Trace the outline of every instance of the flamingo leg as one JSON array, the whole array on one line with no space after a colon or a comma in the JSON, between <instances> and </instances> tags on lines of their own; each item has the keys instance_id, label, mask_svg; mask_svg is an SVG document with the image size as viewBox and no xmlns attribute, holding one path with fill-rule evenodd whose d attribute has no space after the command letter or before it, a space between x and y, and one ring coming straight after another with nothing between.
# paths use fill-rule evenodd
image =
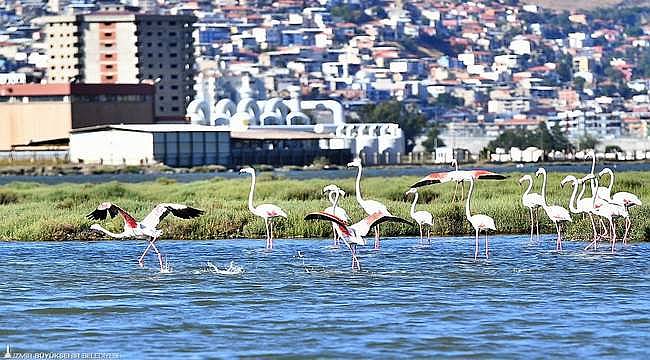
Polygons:
<instances>
[{"instance_id":1,"label":"flamingo leg","mask_svg":"<svg viewBox=\"0 0 650 360\"><path fill-rule=\"evenodd\" d=\"M585 249L586 250L590 248L593 245L595 250L595 244L597 241L598 235L596 226L595 221L593 217L593 214L589 213L589 217L592 225L593 236L593 240L592 241Z\"/></svg>"},{"instance_id":2,"label":"flamingo leg","mask_svg":"<svg viewBox=\"0 0 650 360\"><path fill-rule=\"evenodd\" d=\"M453 192L452 202L453 204L456 200L456 195L458 187L458 182L455 182L454 193Z\"/></svg>"},{"instance_id":3,"label":"flamingo leg","mask_svg":"<svg viewBox=\"0 0 650 360\"><path fill-rule=\"evenodd\" d=\"M423 231L422 224L418 224L419 226L420 238L419 243L422 244L424 243L423 238Z\"/></svg>"},{"instance_id":4,"label":"flamingo leg","mask_svg":"<svg viewBox=\"0 0 650 360\"><path fill-rule=\"evenodd\" d=\"M485 255L486 259L489 258L489 249L488 251L489 246L488 237L488 233L486 229L485 234Z\"/></svg>"},{"instance_id":5,"label":"flamingo leg","mask_svg":"<svg viewBox=\"0 0 650 360\"><path fill-rule=\"evenodd\" d=\"M539 242L540 241L539 224L539 207L537 207L535 211L536 232L537 241Z\"/></svg>"},{"instance_id":6,"label":"flamingo leg","mask_svg":"<svg viewBox=\"0 0 650 360\"><path fill-rule=\"evenodd\" d=\"M144 266L143 260L148 251L151 247L155 238L154 239L149 241L149 243L147 247L142 254L138 260L138 263L141 268L145 267Z\"/></svg>"},{"instance_id":7,"label":"flamingo leg","mask_svg":"<svg viewBox=\"0 0 650 360\"><path fill-rule=\"evenodd\" d=\"M427 232L427 241L429 245L431 242L430 236L431 228L432 227L428 227Z\"/></svg>"},{"instance_id":8,"label":"flamingo leg","mask_svg":"<svg viewBox=\"0 0 650 360\"><path fill-rule=\"evenodd\" d=\"M610 226L610 230L612 234L612 246L611 250L613 254L615 252L616 234L614 223L612 219L609 220Z\"/></svg>"},{"instance_id":9,"label":"flamingo leg","mask_svg":"<svg viewBox=\"0 0 650 360\"><path fill-rule=\"evenodd\" d=\"M476 261L478 257L479 245L479 232L478 227L475 231L475 261Z\"/></svg>"},{"instance_id":10,"label":"flamingo leg","mask_svg":"<svg viewBox=\"0 0 650 360\"><path fill-rule=\"evenodd\" d=\"M531 208L529 208L530 214L530 222L531 220L530 229L530 240L532 243L534 231L534 222L533 209Z\"/></svg>"},{"instance_id":11,"label":"flamingo leg","mask_svg":"<svg viewBox=\"0 0 650 360\"><path fill-rule=\"evenodd\" d=\"M359 261L357 257L356 250L356 243L355 245L354 243L350 245L351 255L352 253L352 270L361 270Z\"/></svg>"},{"instance_id":12,"label":"flamingo leg","mask_svg":"<svg viewBox=\"0 0 650 360\"><path fill-rule=\"evenodd\" d=\"M631 225L631 221L629 217L625 219L625 230L623 240L623 245L627 245L627 238Z\"/></svg>"},{"instance_id":13,"label":"flamingo leg","mask_svg":"<svg viewBox=\"0 0 650 360\"><path fill-rule=\"evenodd\" d=\"M157 255L159 260L160 268L161 272L165 270L164 269L162 258L162 255L153 242L157 239L153 239L155 240L152 240L151 244L154 251Z\"/></svg>"},{"instance_id":14,"label":"flamingo leg","mask_svg":"<svg viewBox=\"0 0 650 360\"><path fill-rule=\"evenodd\" d=\"M556 244L556 250L559 250L560 234L560 228L558 223L556 221L555 224L558 236L557 235Z\"/></svg>"},{"instance_id":15,"label":"flamingo leg","mask_svg":"<svg viewBox=\"0 0 650 360\"><path fill-rule=\"evenodd\" d=\"M273 249L273 219L270 219L269 222L269 236L270 234L269 241L269 249Z\"/></svg>"},{"instance_id":16,"label":"flamingo leg","mask_svg":"<svg viewBox=\"0 0 650 360\"><path fill-rule=\"evenodd\" d=\"M266 244L265 248L268 249L269 249L269 243L270 235L269 222L268 218L265 218L264 221L265 221L266 235Z\"/></svg>"},{"instance_id":17,"label":"flamingo leg","mask_svg":"<svg viewBox=\"0 0 650 360\"><path fill-rule=\"evenodd\" d=\"M375 234L375 239L374 248L375 250L379 250L381 246L380 242L379 225L377 225L374 230Z\"/></svg>"}]
</instances>

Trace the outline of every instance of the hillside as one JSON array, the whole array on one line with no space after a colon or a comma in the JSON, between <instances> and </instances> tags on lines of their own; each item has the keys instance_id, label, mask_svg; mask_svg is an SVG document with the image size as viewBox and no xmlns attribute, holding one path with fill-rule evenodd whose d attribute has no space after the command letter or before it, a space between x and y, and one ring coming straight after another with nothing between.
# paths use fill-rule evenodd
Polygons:
<instances>
[{"instance_id":1,"label":"hillside","mask_svg":"<svg viewBox=\"0 0 650 360\"><path fill-rule=\"evenodd\" d=\"M541 5L542 7L560 10L593 9L600 7L622 6L650 6L650 0L574 0L570 1L562 0L524 0L523 3Z\"/></svg>"}]
</instances>

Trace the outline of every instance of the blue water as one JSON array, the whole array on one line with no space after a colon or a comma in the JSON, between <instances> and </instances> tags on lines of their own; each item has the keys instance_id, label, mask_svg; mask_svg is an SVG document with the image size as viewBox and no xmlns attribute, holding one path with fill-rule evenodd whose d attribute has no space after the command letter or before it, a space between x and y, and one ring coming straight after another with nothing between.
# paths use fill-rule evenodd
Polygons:
<instances>
[{"instance_id":1,"label":"blue water","mask_svg":"<svg viewBox=\"0 0 650 360\"><path fill-rule=\"evenodd\" d=\"M210 179L215 177L229 179L242 177L236 170L216 173L183 173L119 174L77 175L53 176L11 175L0 176L0 186L11 182L22 181L36 182L46 184L75 183L103 183L113 181L128 182L132 183L148 181L154 181L159 178L173 179L179 182L189 182ZM536 171L539 166L544 166L548 172L560 172L589 173L591 166L590 162L576 163L523 164L519 166L511 165L488 165L484 166L464 165L459 168L464 169L472 169L479 168L503 173L520 172L532 173ZM364 168L364 177L373 177L380 176L384 177L405 176L425 176L432 172L453 170L448 165L422 165L414 166L375 167ZM301 180L305 179L324 178L332 179L349 178L356 176L356 169L341 168L332 170L277 170L270 172L266 172L278 177ZM596 165L596 172L605 167L609 167L617 172L636 171L650 171L650 162L638 163L626 163L622 162L614 163L603 162Z\"/></svg>"},{"instance_id":2,"label":"blue water","mask_svg":"<svg viewBox=\"0 0 650 360\"><path fill-rule=\"evenodd\" d=\"M528 242L527 236L492 237L490 260L473 261L473 238L438 238L429 246L416 246L416 239L386 239L380 252L365 248L361 250L362 272L351 273L349 253L345 249L331 250L327 240L277 240L273 252L264 252L262 240L216 241L159 241L159 246L173 268L171 273L160 273L153 255L146 258L145 269L138 268L136 259L146 245L141 241L22 243L0 243L0 356L8 343L14 352L107 352L123 358L289 357L356 358L450 357L459 358L569 358L573 357L646 358L650 353L650 273L648 266L650 243L629 245L612 255L603 247L596 253L582 251L583 243L566 243L564 253L553 252L554 243L550 235L540 244ZM208 261L222 269L230 264L243 268L243 273L224 274L205 269Z\"/></svg>"}]
</instances>

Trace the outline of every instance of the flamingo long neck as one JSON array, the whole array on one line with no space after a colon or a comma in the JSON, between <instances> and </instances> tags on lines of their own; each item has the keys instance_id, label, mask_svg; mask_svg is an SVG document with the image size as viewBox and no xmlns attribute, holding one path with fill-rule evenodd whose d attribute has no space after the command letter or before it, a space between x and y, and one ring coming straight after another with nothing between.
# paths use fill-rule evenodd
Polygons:
<instances>
[{"instance_id":1,"label":"flamingo long neck","mask_svg":"<svg viewBox=\"0 0 650 360\"><path fill-rule=\"evenodd\" d=\"M412 203L410 211L410 215L413 216L415 214L415 210L416 204L418 200L419 196L419 193L417 192L415 192L414 197L413 203Z\"/></svg>"},{"instance_id":2,"label":"flamingo long neck","mask_svg":"<svg viewBox=\"0 0 650 360\"><path fill-rule=\"evenodd\" d=\"M332 203L333 205L333 210L335 216L336 214L336 210L340 196L340 195L339 191L335 191L333 195L334 195L334 198ZM330 194L332 194L331 192Z\"/></svg>"},{"instance_id":3,"label":"flamingo long neck","mask_svg":"<svg viewBox=\"0 0 650 360\"><path fill-rule=\"evenodd\" d=\"M328 194L328 198L333 207L336 207L336 204L338 200L338 195L335 199L334 197L335 195L335 191L330 191Z\"/></svg>"},{"instance_id":4,"label":"flamingo long neck","mask_svg":"<svg viewBox=\"0 0 650 360\"><path fill-rule=\"evenodd\" d=\"M474 182L473 178L470 178L470 188L467 196L465 208L466 212L466 216L468 220L471 218L470 204L470 200L473 193L474 183Z\"/></svg>"},{"instance_id":5,"label":"flamingo long neck","mask_svg":"<svg viewBox=\"0 0 650 360\"><path fill-rule=\"evenodd\" d=\"M256 180L255 172L252 172L251 175L252 177L251 186L248 199L248 207L251 212L253 212L255 209L253 205L253 198L255 190Z\"/></svg>"},{"instance_id":6,"label":"flamingo long neck","mask_svg":"<svg viewBox=\"0 0 650 360\"><path fill-rule=\"evenodd\" d=\"M358 167L358 172L356 180L355 189L355 195L358 202L358 203L362 204L364 201L361 194L360 183L362 172L362 167L360 163Z\"/></svg>"},{"instance_id":7,"label":"flamingo long neck","mask_svg":"<svg viewBox=\"0 0 650 360\"><path fill-rule=\"evenodd\" d=\"M598 192L599 182L597 177L593 177L595 178L591 181L593 182L592 189L592 208L595 209L596 207L596 201Z\"/></svg>"},{"instance_id":8,"label":"flamingo long neck","mask_svg":"<svg viewBox=\"0 0 650 360\"><path fill-rule=\"evenodd\" d=\"M608 184L608 190L611 197L611 193L614 181L614 174L612 170L610 168L608 172L610 176L609 186Z\"/></svg>"},{"instance_id":9,"label":"flamingo long neck","mask_svg":"<svg viewBox=\"0 0 650 360\"><path fill-rule=\"evenodd\" d=\"M532 178L530 179L526 179L529 180L529 184L526 190L523 195L523 197L527 196L530 192L532 190L533 182Z\"/></svg>"},{"instance_id":10,"label":"flamingo long neck","mask_svg":"<svg viewBox=\"0 0 650 360\"><path fill-rule=\"evenodd\" d=\"M591 155L592 155L592 159L591 174L594 175L595 175L595 169L596 159L595 150L594 150ZM594 179L592 179L591 178L590 183L593 189L594 186Z\"/></svg>"},{"instance_id":11,"label":"flamingo long neck","mask_svg":"<svg viewBox=\"0 0 650 360\"><path fill-rule=\"evenodd\" d=\"M576 197L578 188L578 184L577 180L572 180L572 183L573 189L569 204L570 211L575 213L579 212L576 206Z\"/></svg>"},{"instance_id":12,"label":"flamingo long neck","mask_svg":"<svg viewBox=\"0 0 650 360\"><path fill-rule=\"evenodd\" d=\"M547 207L546 195L546 191L547 175L545 170L543 171L542 172L543 176L542 191L542 195L541 193L543 204L544 202L544 206Z\"/></svg>"},{"instance_id":13,"label":"flamingo long neck","mask_svg":"<svg viewBox=\"0 0 650 360\"><path fill-rule=\"evenodd\" d=\"M125 232L121 233L114 233L102 227L101 225L97 224L97 226L98 230L107 235L113 238L122 238L126 237L126 236Z\"/></svg>"}]
</instances>

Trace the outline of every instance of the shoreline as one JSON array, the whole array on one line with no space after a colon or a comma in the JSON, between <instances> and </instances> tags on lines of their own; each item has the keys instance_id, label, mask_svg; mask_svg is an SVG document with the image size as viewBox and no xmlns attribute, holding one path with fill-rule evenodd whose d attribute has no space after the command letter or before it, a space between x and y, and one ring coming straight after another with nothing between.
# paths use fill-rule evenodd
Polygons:
<instances>
[{"instance_id":1,"label":"shoreline","mask_svg":"<svg viewBox=\"0 0 650 360\"><path fill-rule=\"evenodd\" d=\"M209 240L263 238L265 231L263 221L250 213L246 203L250 186L250 179L238 176L232 179L213 177L205 180L183 183L164 178L140 183L117 182L45 185L32 182L14 182L0 187L0 240L28 241L99 240L106 238L90 230L91 221L85 218L100 202L110 201L122 207L137 219L144 218L157 203L170 202L190 205L206 211L205 215L193 220L184 220L168 217L161 224L163 238L183 240ZM365 217L354 196L354 178L277 179L273 174L263 173L258 176L258 185L254 200L255 204L272 203L282 207L289 215L289 219L276 222L277 235L282 238L327 238L331 236L331 225L323 222L309 222L302 219L307 213L322 210L331 204L321 193L324 186L333 183L338 185L349 195L341 199L340 206L346 209L351 218L357 220ZM510 173L508 178L502 181L478 180L472 202L472 214L481 213L493 217L498 231L490 234L523 235L530 232L529 210L521 205L521 196L524 190L517 181L521 173ZM419 188L420 198L416 210L430 211L434 218L433 237L474 235L465 216L464 202L452 202L454 186L450 183ZM410 220L409 211L412 199L405 199L404 193L420 176L364 177L361 185L364 198L381 201L397 216ZM613 191L629 191L638 195L645 204L650 197L650 172L625 172L617 174ZM632 225L630 241L650 241L650 205L631 208ZM572 192L571 187L560 188L559 183L567 173L551 172L548 178L547 195L549 204L561 205L568 208L568 200ZM575 214L565 233L566 239L583 240L590 238L591 227L588 219ZM418 227L401 224L381 226L382 237L413 236L418 235ZM540 211L540 233L553 234L555 228ZM123 225L120 218L100 222L109 230L121 229ZM541 185L538 180L533 191L539 191ZM354 171L346 171L347 176Z\"/></svg>"}]
</instances>

